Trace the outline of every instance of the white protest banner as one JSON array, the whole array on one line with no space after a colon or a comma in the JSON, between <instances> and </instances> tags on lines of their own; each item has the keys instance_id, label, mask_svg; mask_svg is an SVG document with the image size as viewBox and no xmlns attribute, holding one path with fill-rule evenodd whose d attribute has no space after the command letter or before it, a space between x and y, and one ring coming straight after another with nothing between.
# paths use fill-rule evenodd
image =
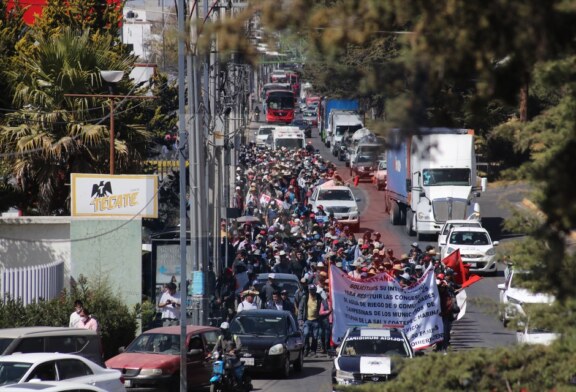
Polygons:
<instances>
[{"instance_id":1,"label":"white protest banner","mask_svg":"<svg viewBox=\"0 0 576 392\"><path fill-rule=\"evenodd\" d=\"M333 312L333 331L332 338L335 343L339 344L349 327L378 325L397 326L404 329L414 349L423 349L443 339L443 325L440 313L440 301L433 268L429 268L415 284L406 288L401 287L393 277L385 273L378 274L370 278L360 280L354 279L338 268L331 266L330 273L330 288Z\"/></svg>"}]
</instances>

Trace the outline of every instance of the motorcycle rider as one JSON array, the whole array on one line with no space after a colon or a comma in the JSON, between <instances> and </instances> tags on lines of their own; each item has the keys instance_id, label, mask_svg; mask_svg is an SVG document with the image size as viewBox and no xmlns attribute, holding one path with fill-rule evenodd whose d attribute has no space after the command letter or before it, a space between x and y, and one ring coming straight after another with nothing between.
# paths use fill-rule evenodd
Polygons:
<instances>
[{"instance_id":1,"label":"motorcycle rider","mask_svg":"<svg viewBox=\"0 0 576 392\"><path fill-rule=\"evenodd\" d=\"M243 366L239 358L239 354L241 347L241 341L237 335L233 335L230 331L228 322L223 322L220 326L221 334L218 338L212 352L212 358L216 352L220 353L225 361L228 361L233 369ZM232 372L235 376L238 383L242 383L242 378L237 371Z\"/></svg>"}]
</instances>

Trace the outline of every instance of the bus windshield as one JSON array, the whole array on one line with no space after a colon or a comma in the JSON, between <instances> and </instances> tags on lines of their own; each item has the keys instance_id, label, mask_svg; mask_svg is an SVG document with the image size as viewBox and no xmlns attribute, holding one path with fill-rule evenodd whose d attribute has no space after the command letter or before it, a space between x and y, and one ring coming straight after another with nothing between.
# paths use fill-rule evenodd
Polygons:
<instances>
[{"instance_id":1,"label":"bus windshield","mask_svg":"<svg viewBox=\"0 0 576 392\"><path fill-rule=\"evenodd\" d=\"M267 98L267 107L271 109L294 109L294 101L293 94L277 94L271 95Z\"/></svg>"}]
</instances>

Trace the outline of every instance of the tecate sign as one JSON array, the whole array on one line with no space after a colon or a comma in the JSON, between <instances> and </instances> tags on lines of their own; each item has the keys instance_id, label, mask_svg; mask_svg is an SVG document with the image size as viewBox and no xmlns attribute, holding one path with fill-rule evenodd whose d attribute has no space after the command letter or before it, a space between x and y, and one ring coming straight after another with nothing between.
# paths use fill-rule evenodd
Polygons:
<instances>
[{"instance_id":1,"label":"tecate sign","mask_svg":"<svg viewBox=\"0 0 576 392\"><path fill-rule=\"evenodd\" d=\"M158 177L154 175L110 175L88 174L73 174L71 176L71 216L112 216L154 218L158 218Z\"/></svg>"}]
</instances>

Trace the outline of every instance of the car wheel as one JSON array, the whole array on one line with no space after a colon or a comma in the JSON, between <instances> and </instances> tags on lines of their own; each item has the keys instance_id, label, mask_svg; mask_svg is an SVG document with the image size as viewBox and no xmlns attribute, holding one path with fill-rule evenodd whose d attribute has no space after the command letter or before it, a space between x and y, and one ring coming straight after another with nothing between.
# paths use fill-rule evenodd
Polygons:
<instances>
[{"instance_id":1,"label":"car wheel","mask_svg":"<svg viewBox=\"0 0 576 392\"><path fill-rule=\"evenodd\" d=\"M285 358L282 364L282 369L280 369L279 374L280 378L286 379L289 378L290 372L290 362L289 353Z\"/></svg>"},{"instance_id":2,"label":"car wheel","mask_svg":"<svg viewBox=\"0 0 576 392\"><path fill-rule=\"evenodd\" d=\"M294 364L294 370L297 372L301 372L303 368L304 359L304 355L303 350L301 350L299 356Z\"/></svg>"}]
</instances>

